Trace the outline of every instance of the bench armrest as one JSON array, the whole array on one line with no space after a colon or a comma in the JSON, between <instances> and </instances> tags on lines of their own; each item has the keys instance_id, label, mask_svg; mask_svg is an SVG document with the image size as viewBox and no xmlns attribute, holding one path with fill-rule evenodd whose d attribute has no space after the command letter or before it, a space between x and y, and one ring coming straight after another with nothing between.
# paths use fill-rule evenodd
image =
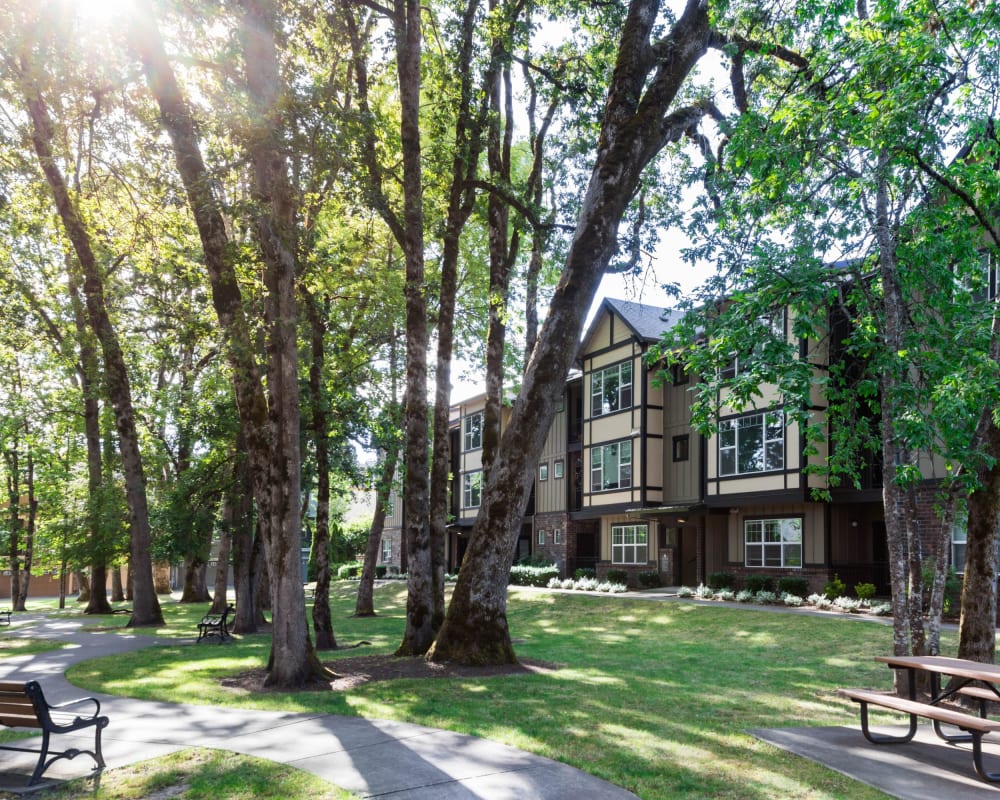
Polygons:
<instances>
[{"instance_id":1,"label":"bench armrest","mask_svg":"<svg viewBox=\"0 0 1000 800\"><path fill-rule=\"evenodd\" d=\"M62 710L82 703L91 702L95 704L95 708L92 717L97 717L100 713L100 703L98 699L94 697L86 697L68 701L58 704L48 706L50 710Z\"/></svg>"}]
</instances>

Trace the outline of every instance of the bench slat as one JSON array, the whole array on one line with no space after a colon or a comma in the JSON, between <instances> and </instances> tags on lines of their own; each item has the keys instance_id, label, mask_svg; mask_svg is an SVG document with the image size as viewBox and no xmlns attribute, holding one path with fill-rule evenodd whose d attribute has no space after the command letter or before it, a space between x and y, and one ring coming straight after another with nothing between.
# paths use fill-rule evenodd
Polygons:
<instances>
[{"instance_id":1,"label":"bench slat","mask_svg":"<svg viewBox=\"0 0 1000 800\"><path fill-rule=\"evenodd\" d=\"M896 695L861 689L840 689L839 693L857 702L862 702L898 711L907 714L912 714L959 727L968 730L974 730L984 733L1000 731L1000 721L993 721L950 709L910 700Z\"/></svg>"}]
</instances>

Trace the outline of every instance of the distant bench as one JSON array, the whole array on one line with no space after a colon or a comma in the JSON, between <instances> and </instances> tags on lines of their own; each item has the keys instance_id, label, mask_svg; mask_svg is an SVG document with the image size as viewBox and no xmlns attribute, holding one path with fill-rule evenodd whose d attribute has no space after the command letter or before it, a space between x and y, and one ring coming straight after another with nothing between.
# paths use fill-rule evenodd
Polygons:
<instances>
[{"instance_id":1,"label":"distant bench","mask_svg":"<svg viewBox=\"0 0 1000 800\"><path fill-rule=\"evenodd\" d=\"M0 609L0 624L7 625L9 626L11 623L11 617L12 611L8 609Z\"/></svg>"},{"instance_id":2,"label":"distant bench","mask_svg":"<svg viewBox=\"0 0 1000 800\"><path fill-rule=\"evenodd\" d=\"M96 698L88 697L52 706L46 700L40 685L35 681L22 682L0 682L0 724L10 727L36 728L42 730L42 741L40 750L7 744L0 745L0 749L39 754L39 760L27 785L35 785L51 764L62 758L72 759L81 754L90 755L96 762L95 770L104 768L105 764L101 749L101 732L109 723L108 717L100 715L100 703ZM50 734L67 733L91 727L95 728L95 745L93 750L82 750L73 747L62 751L50 750ZM91 715L80 715L65 709L82 703L93 703L95 707Z\"/></svg>"},{"instance_id":3,"label":"distant bench","mask_svg":"<svg viewBox=\"0 0 1000 800\"><path fill-rule=\"evenodd\" d=\"M196 643L216 635L221 643L232 636L228 630L229 615L235 612L235 607L229 603L221 614L206 614L198 624L199 633Z\"/></svg>"}]
</instances>

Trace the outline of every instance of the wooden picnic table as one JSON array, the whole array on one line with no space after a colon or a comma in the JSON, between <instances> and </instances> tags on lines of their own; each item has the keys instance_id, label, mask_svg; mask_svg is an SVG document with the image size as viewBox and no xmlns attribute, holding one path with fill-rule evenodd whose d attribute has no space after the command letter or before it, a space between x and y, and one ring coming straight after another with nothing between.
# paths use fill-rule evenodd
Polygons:
<instances>
[{"instance_id":1,"label":"wooden picnic table","mask_svg":"<svg viewBox=\"0 0 1000 800\"><path fill-rule=\"evenodd\" d=\"M987 771L983 765L982 736L1000 730L1000 722L988 720L988 702L1000 700L1000 666L955 658L936 656L878 656L874 659L896 670L905 669L908 674L908 697L862 689L841 689L840 693L860 704L862 733L873 744L892 744L909 742L916 733L918 717L931 720L936 734L949 743L972 742L975 769L983 780L993 783L1000 782L1000 774ZM909 716L909 731L902 735L876 734L869 729L868 705L886 708ZM958 695L971 697L979 701L979 716L957 708L941 705L944 701L956 699ZM917 689L921 672L929 677L930 696L927 702L918 700ZM957 727L962 733L949 733L942 729L942 724ZM950 676L951 680L942 682L942 676Z\"/></svg>"}]
</instances>

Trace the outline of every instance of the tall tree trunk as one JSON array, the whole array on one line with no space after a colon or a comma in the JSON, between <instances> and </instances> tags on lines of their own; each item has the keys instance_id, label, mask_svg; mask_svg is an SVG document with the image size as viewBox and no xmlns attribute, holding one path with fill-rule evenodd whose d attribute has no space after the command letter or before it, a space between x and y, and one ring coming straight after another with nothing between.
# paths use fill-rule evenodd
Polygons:
<instances>
[{"instance_id":1,"label":"tall tree trunk","mask_svg":"<svg viewBox=\"0 0 1000 800\"><path fill-rule=\"evenodd\" d=\"M249 98L256 104L248 154L253 162L255 193L261 203L253 225L266 266L269 379L265 395L230 251L228 238L218 202L211 192L212 180L202 159L196 127L165 52L150 2L139 0L140 13L133 18L132 38L174 149L177 164L200 235L217 315L228 342L227 353L233 371L234 389L246 444L258 513L275 594L272 648L267 684L291 689L328 674L315 656L307 630L300 555L298 401L295 340L294 251L290 227L294 213L279 136L284 129L279 102L273 7L244 1L241 27Z\"/></svg>"},{"instance_id":2,"label":"tall tree trunk","mask_svg":"<svg viewBox=\"0 0 1000 800\"><path fill-rule=\"evenodd\" d=\"M131 557L136 571L133 608L129 627L163 625L163 616L152 583L152 565L150 553L151 533L149 523L145 478L135 423L130 384L122 351L105 304L103 282L88 232L71 199L68 188L52 152L53 127L46 105L29 77L34 66L22 55L21 69L26 106L32 122L32 142L53 196L59 216L82 269L88 319L103 352L108 396L114 408L131 528Z\"/></svg>"},{"instance_id":3,"label":"tall tree trunk","mask_svg":"<svg viewBox=\"0 0 1000 800\"><path fill-rule=\"evenodd\" d=\"M246 460L243 456L242 435L237 439L237 451L233 466L233 478L226 502L232 509L232 555L236 604L236 613L233 625L233 632L244 634L256 633L259 619L257 596L259 577L256 564L255 529L252 488Z\"/></svg>"},{"instance_id":4,"label":"tall tree trunk","mask_svg":"<svg viewBox=\"0 0 1000 800\"><path fill-rule=\"evenodd\" d=\"M539 457L579 341L585 318L603 273L617 249L617 227L647 165L666 143L678 139L711 109L702 103L668 113L684 81L711 41L707 2L690 0L665 39L658 43L659 58L653 58L650 40L659 7L657 0L632 0L624 27L603 119L595 163L563 271L501 442L498 456L483 485L482 502L444 624L428 656L431 660L471 663L509 663L515 661L506 614L506 592L510 562Z\"/></svg>"},{"instance_id":5,"label":"tall tree trunk","mask_svg":"<svg viewBox=\"0 0 1000 800\"><path fill-rule=\"evenodd\" d=\"M982 486L969 497L966 547L959 633L958 657L986 663L994 663L997 620L997 580L998 538L1000 534L1000 440L1000 431L993 417L993 409L988 407L982 415L977 433L985 448L995 459L992 466L981 468L979 478Z\"/></svg>"},{"instance_id":6,"label":"tall tree trunk","mask_svg":"<svg viewBox=\"0 0 1000 800\"><path fill-rule=\"evenodd\" d=\"M391 503L391 494L398 459L399 449L398 442L396 447L391 446L386 450L376 489L376 503L366 548L362 573L359 586L354 616L360 617L375 616L373 594L376 565L380 554L382 537L386 515Z\"/></svg>"},{"instance_id":7,"label":"tall tree trunk","mask_svg":"<svg viewBox=\"0 0 1000 800\"><path fill-rule=\"evenodd\" d=\"M434 638L433 564L429 518L428 425L426 392L428 335L424 275L424 231L420 132L421 6L419 0L393 0L393 20L401 113L400 125L403 174L404 217L401 246L405 259L406 352L406 484L404 502L404 539L408 562L408 587L405 631L396 655L420 655L426 653Z\"/></svg>"},{"instance_id":8,"label":"tall tree trunk","mask_svg":"<svg viewBox=\"0 0 1000 800\"><path fill-rule=\"evenodd\" d=\"M214 580L214 589L210 613L222 614L228 604L229 568L235 524L236 512L232 489L225 494L221 505L219 543L216 568Z\"/></svg>"},{"instance_id":9,"label":"tall tree trunk","mask_svg":"<svg viewBox=\"0 0 1000 800\"><path fill-rule=\"evenodd\" d=\"M329 599L330 582L331 578L329 552L330 537L329 514L330 500L329 417L323 384L326 338L326 327L323 313L325 309L318 308L318 300L304 291L311 333L311 359L309 376L312 422L317 474L317 496L316 525L312 545L317 571L313 610L313 629L316 639L316 650L335 650L337 645L333 629Z\"/></svg>"},{"instance_id":10,"label":"tall tree trunk","mask_svg":"<svg viewBox=\"0 0 1000 800\"><path fill-rule=\"evenodd\" d=\"M19 440L15 439L10 448L4 450L3 455L6 463L9 530L8 553L10 572L11 605L14 611L24 611L24 607L18 607L21 593L20 587L21 577L20 558L22 521L20 511L20 477Z\"/></svg>"},{"instance_id":11,"label":"tall tree trunk","mask_svg":"<svg viewBox=\"0 0 1000 800\"><path fill-rule=\"evenodd\" d=\"M195 603L210 602L212 598L207 587L207 576L208 564L204 552L190 554L184 559L185 571L184 583L180 603Z\"/></svg>"},{"instance_id":12,"label":"tall tree trunk","mask_svg":"<svg viewBox=\"0 0 1000 800\"><path fill-rule=\"evenodd\" d=\"M78 376L83 402L84 435L86 444L88 484L87 519L88 548L92 575L100 575L101 585L105 585L105 575L109 552L101 526L101 519L97 504L103 485L103 462L101 440L100 406L98 396L99 359L93 341L93 333L88 330L85 309L80 293L76 272L67 253L65 260L67 284L74 320L74 326L79 351ZM111 614L112 609L105 592L90 592L84 614Z\"/></svg>"},{"instance_id":13,"label":"tall tree trunk","mask_svg":"<svg viewBox=\"0 0 1000 800\"><path fill-rule=\"evenodd\" d=\"M276 8L272 1L243 0L242 39L249 96L255 105L248 152L253 169L253 188L257 205L253 226L265 266L265 317L268 328L267 392L272 436L269 480L271 493L269 536L265 537L273 601L271 663L265 685L291 689L330 675L315 655L305 618L300 507L301 479L298 372L295 231L296 200L289 181L282 134L286 130L275 40Z\"/></svg>"}]
</instances>

